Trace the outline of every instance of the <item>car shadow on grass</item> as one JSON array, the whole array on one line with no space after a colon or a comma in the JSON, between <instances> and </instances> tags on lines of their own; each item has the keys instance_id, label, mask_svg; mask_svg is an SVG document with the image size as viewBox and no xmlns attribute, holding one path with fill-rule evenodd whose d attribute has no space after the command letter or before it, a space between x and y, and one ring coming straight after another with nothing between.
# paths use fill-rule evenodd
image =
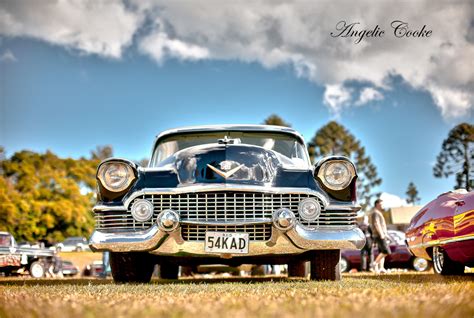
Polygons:
<instances>
[{"instance_id":1,"label":"car shadow on grass","mask_svg":"<svg viewBox=\"0 0 474 318\"><path fill-rule=\"evenodd\" d=\"M149 284L163 285L170 284L210 284L233 283L255 284L269 282L287 282L308 281L303 278L288 278L283 276L275 277L265 277L229 277L207 278L199 278L187 277L174 280L153 278ZM49 279L13 278L7 278L5 279L0 279L0 286L34 286L39 285L43 286L54 285L104 285L115 284L111 278L103 279L79 278L57 279Z\"/></svg>"},{"instance_id":2,"label":"car shadow on grass","mask_svg":"<svg viewBox=\"0 0 474 318\"><path fill-rule=\"evenodd\" d=\"M463 275L459 275L445 276L436 274L431 272L432 273L396 273L384 274L362 273L354 275L350 275L344 276L354 279L371 279L381 281L393 282L414 283L438 282L442 283L453 282L459 282L460 280L473 281L474 279L474 273L467 273Z\"/></svg>"}]
</instances>

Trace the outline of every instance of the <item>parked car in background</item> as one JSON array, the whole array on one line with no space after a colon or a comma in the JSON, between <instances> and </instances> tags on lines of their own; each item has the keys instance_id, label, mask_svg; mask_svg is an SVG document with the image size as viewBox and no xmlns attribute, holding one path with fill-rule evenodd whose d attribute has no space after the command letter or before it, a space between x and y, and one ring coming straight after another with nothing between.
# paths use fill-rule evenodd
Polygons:
<instances>
[{"instance_id":1,"label":"parked car in background","mask_svg":"<svg viewBox=\"0 0 474 318\"><path fill-rule=\"evenodd\" d=\"M40 278L44 276L47 269L53 261L54 255L54 251L42 248L22 247L18 246L13 236L8 232L0 232L0 272L7 276L23 272L28 272L33 278Z\"/></svg>"},{"instance_id":2,"label":"parked car in background","mask_svg":"<svg viewBox=\"0 0 474 318\"><path fill-rule=\"evenodd\" d=\"M65 276L74 276L78 274L79 272L79 268L70 261L64 260L62 262L62 274Z\"/></svg>"},{"instance_id":3,"label":"parked car in background","mask_svg":"<svg viewBox=\"0 0 474 318\"><path fill-rule=\"evenodd\" d=\"M433 267L436 273L444 275L463 274L465 271L465 266L474 267L474 192L468 192L464 190L458 190L442 194L437 198L426 205L413 217L409 226L406 232L408 246L414 255L433 260Z\"/></svg>"},{"instance_id":4,"label":"parked car in background","mask_svg":"<svg viewBox=\"0 0 474 318\"><path fill-rule=\"evenodd\" d=\"M55 248L56 248L57 251L66 252L80 252L88 250L90 250L87 239L84 237L68 237L70 238L66 238L63 242L56 244Z\"/></svg>"},{"instance_id":5,"label":"parked car in background","mask_svg":"<svg viewBox=\"0 0 474 318\"><path fill-rule=\"evenodd\" d=\"M93 262L85 266L82 272L82 276L89 277L101 277L104 271L104 266L102 261L93 261Z\"/></svg>"},{"instance_id":6,"label":"parked car in background","mask_svg":"<svg viewBox=\"0 0 474 318\"><path fill-rule=\"evenodd\" d=\"M323 158L315 165L311 164L303 137L293 129L285 127L258 125L226 125L189 127L166 131L158 136L152 150L152 157L148 167L140 167L128 160L116 158L107 159L100 164L97 171L98 189L98 201L93 209L97 225L89 241L93 251L110 251L111 268L114 280L118 282L149 282L155 266L159 264L161 278L176 279L180 265L195 266L210 264L237 266L244 264L288 264L289 276L304 277L308 260L311 264L311 280L340 280L340 249L362 249L366 238L356 224L356 215L360 208L356 201L356 168L348 158L336 156Z\"/></svg>"},{"instance_id":7,"label":"parked car in background","mask_svg":"<svg viewBox=\"0 0 474 318\"><path fill-rule=\"evenodd\" d=\"M385 268L396 268L411 269L422 272L427 270L430 268L430 264L426 259L412 255L409 250L405 242L405 233L393 230L388 230L389 238L389 246L392 254L388 255L385 259ZM359 251L349 250L343 250L341 253L341 271L348 271L354 268L359 269L361 265L361 256ZM376 246L373 248L374 258L379 254L378 248Z\"/></svg>"}]
</instances>

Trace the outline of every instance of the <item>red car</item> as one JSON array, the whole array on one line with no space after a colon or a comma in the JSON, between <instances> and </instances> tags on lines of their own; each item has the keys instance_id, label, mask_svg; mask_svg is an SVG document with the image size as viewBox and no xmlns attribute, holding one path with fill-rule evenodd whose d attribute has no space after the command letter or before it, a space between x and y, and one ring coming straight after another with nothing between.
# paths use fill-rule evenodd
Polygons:
<instances>
[{"instance_id":1,"label":"red car","mask_svg":"<svg viewBox=\"0 0 474 318\"><path fill-rule=\"evenodd\" d=\"M430 265L426 259L414 256L409 251L405 243L405 234L399 231L389 230L388 231L390 242L389 247L390 245L391 254L386 257L385 262L385 268L402 268L413 269L417 271L425 271L429 269ZM359 269L361 266L361 255L359 250L343 250L341 253L341 259L340 263L341 267L341 271L348 271L353 268ZM378 255L378 250L375 246L373 250L374 258Z\"/></svg>"},{"instance_id":2,"label":"red car","mask_svg":"<svg viewBox=\"0 0 474 318\"><path fill-rule=\"evenodd\" d=\"M443 194L423 207L413 218L406 233L408 246L414 255L428 259L433 260L433 266L436 273L444 275L464 274L465 266L474 267L474 192L469 192L457 190Z\"/></svg>"}]
</instances>

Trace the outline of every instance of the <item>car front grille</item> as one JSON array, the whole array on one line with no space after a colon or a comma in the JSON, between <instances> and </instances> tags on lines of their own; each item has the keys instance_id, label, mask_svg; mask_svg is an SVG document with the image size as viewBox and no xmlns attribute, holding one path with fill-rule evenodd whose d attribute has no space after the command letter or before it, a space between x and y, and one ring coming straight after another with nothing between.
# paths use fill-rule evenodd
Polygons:
<instances>
[{"instance_id":1,"label":"car front grille","mask_svg":"<svg viewBox=\"0 0 474 318\"><path fill-rule=\"evenodd\" d=\"M181 228L183 239L189 241L202 241L206 231L233 232L240 232L249 233L250 241L265 241L270 240L272 225L268 223L237 225L217 225L208 223L215 222L223 223L230 222L236 222L243 223L258 220L271 220L274 211L280 208L288 208L293 211L301 224L306 227L313 228L332 228L351 227L355 225L355 212L349 211L327 211L323 209L320 216L316 221L308 222L301 219L298 214L299 201L312 196L308 194L278 194L254 192L224 191L211 192L176 194L147 194L136 197L128 207L128 211L124 212L96 211L95 216L97 229L106 232L115 232L122 231L126 232L144 230L152 226L161 211L168 209L172 209L180 215L181 221L192 221L196 224L183 224ZM151 220L144 222L136 222L131 215L131 207L134 201L140 199L147 199L154 205L154 214ZM319 198L315 197L318 201L323 205Z\"/></svg>"},{"instance_id":2,"label":"car front grille","mask_svg":"<svg viewBox=\"0 0 474 318\"><path fill-rule=\"evenodd\" d=\"M224 232L245 233L249 233L249 241L266 241L270 240L272 232L272 224L255 224L249 225L227 226L201 225L188 224L184 224L181 229L182 238L186 241L205 241L205 233L209 231L216 232Z\"/></svg>"}]
</instances>

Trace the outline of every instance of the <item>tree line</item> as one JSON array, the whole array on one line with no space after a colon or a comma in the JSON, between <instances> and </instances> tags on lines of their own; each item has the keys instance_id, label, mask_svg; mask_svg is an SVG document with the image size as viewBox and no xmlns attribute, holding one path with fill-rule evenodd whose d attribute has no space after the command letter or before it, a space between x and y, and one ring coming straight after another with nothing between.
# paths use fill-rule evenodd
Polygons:
<instances>
[{"instance_id":1,"label":"tree line","mask_svg":"<svg viewBox=\"0 0 474 318\"><path fill-rule=\"evenodd\" d=\"M96 181L95 176L96 169L101 160L113 156L112 146L103 146L91 151L90 156L77 159L59 157L50 151L40 153L24 150L7 157L4 149L0 146L0 231L10 231L18 240L33 241L44 239L55 242L70 236L88 236L92 231L94 224L93 216L91 211L96 199L95 194ZM377 169L361 142L343 126L332 120L318 130L308 144L309 152L312 160L329 155L343 155L351 159L355 164L359 174L358 185L358 200L364 208L369 206L375 197L379 195L374 189L383 182L378 175ZM462 186L472 191L472 182L474 155L474 126L469 124L461 124L452 129L448 137L443 143L434 171L436 177L456 176L456 187ZM408 201L415 204L420 200L416 187L411 181L407 191ZM277 115L272 115L265 120L264 124L292 126ZM139 163L146 164L148 160L144 159Z\"/></svg>"}]
</instances>

